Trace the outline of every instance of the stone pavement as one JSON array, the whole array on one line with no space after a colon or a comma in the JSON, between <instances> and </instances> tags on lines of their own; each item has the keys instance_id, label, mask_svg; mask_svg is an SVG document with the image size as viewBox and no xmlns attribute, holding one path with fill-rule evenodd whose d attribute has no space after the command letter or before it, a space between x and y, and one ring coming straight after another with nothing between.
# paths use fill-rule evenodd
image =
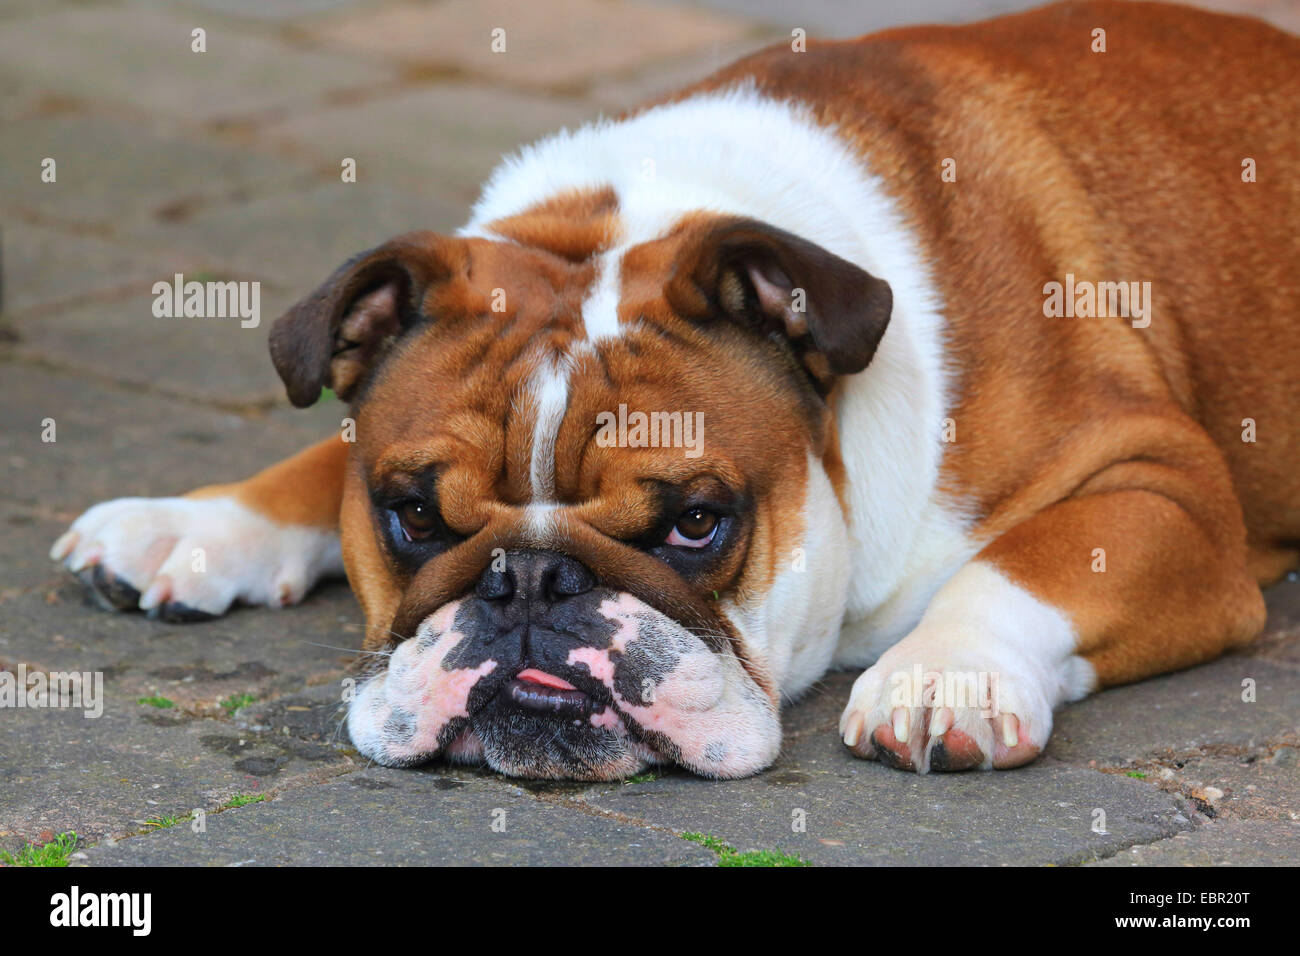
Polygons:
<instances>
[{"instance_id":1,"label":"stone pavement","mask_svg":"<svg viewBox=\"0 0 1300 956\"><path fill-rule=\"evenodd\" d=\"M657 2L450 0L429 3L332 0L11 0L0 8L0 204L5 276L0 358L5 414L0 417L0 669L103 672L106 704L96 720L71 710L0 710L0 850L77 832L76 863L758 863L795 857L811 863L1058 864L1296 863L1300 856L1300 584L1275 589L1270 633L1246 654L1098 697L1063 710L1048 754L1020 772L915 777L849 758L833 731L853 675L832 675L787 715L787 745L775 768L750 780L712 784L674 771L609 785L531 784L468 770L366 768L339 731L339 684L361 631L361 612L344 585L327 586L290 611L240 610L217 622L179 627L99 611L44 557L51 542L82 509L106 497L167 494L243 475L336 428L343 408L327 402L303 413L289 410L265 353L269 321L347 256L408 228L455 228L498 155L546 131L615 110L694 78L799 26L839 35L906 21L957 20L1028 4L982 0L911 0L907 3L801 2L793 22L775 0L716 0L697 6ZM261 281L263 324L245 330L236 319L155 319L151 284L173 276ZM1299 29L1300 5L1286 0L1213 0ZM507 28L507 54L490 54L489 32ZM357 183L340 182L343 158L357 160ZM207 53L191 52L191 30L206 29ZM56 182L41 181L45 158L56 160ZM42 442L43 420L55 421L57 441ZM202 833L186 817L203 810Z\"/></svg>"}]
</instances>

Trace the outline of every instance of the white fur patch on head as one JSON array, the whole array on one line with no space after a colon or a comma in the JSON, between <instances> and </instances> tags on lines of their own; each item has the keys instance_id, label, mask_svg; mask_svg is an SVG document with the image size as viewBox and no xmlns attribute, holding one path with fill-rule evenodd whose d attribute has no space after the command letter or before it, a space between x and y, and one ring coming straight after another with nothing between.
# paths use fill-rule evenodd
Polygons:
<instances>
[{"instance_id":1,"label":"white fur patch on head","mask_svg":"<svg viewBox=\"0 0 1300 956\"><path fill-rule=\"evenodd\" d=\"M590 341L605 340L619 337L621 329L618 313L621 291L621 277L622 255L627 247L622 246L601 254L597 263L596 280L589 296L583 305L582 316L587 337Z\"/></svg>"},{"instance_id":2,"label":"white fur patch on head","mask_svg":"<svg viewBox=\"0 0 1300 956\"><path fill-rule=\"evenodd\" d=\"M529 394L536 411L533 431L530 464L530 481L534 502L548 502L554 499L555 445L559 429L567 409L569 397L569 366L563 361L543 366L534 374L530 383Z\"/></svg>"},{"instance_id":3,"label":"white fur patch on head","mask_svg":"<svg viewBox=\"0 0 1300 956\"><path fill-rule=\"evenodd\" d=\"M540 549L549 548L555 532L558 513L563 506L548 502L526 504L524 518L525 532L529 546Z\"/></svg>"},{"instance_id":4,"label":"white fur patch on head","mask_svg":"<svg viewBox=\"0 0 1300 956\"><path fill-rule=\"evenodd\" d=\"M980 549L964 507L938 491L950 375L944 349L943 305L924 250L887 188L849 139L833 126L820 123L804 103L771 99L744 84L647 109L619 122L603 121L552 136L505 160L490 178L462 235L492 236L489 224L571 191L611 190L617 200L619 248L605 252L583 314L590 338L619 335L619 264L626 248L662 237L682 218L699 212L750 217L796 234L890 283L893 303L891 322L868 369L843 381L836 407L841 453L846 473L847 537L824 550L852 572L841 593L830 587L834 573L818 589L792 572L779 575L767 603L803 620L805 600L823 603L802 632L784 636L784 626L762 607L732 607L729 612L744 634L767 646L774 679L790 694L808 685L824 663L865 664L914 628L934 593ZM844 626L834 650L835 628L828 623L842 612Z\"/></svg>"},{"instance_id":5,"label":"white fur patch on head","mask_svg":"<svg viewBox=\"0 0 1300 956\"><path fill-rule=\"evenodd\" d=\"M819 123L801 102L769 99L747 84L651 108L619 122L603 121L548 137L502 162L488 182L462 234L492 237L490 223L522 212L545 199L572 191L610 189L618 201L620 247L603 255L596 284L583 310L589 337L618 336L618 265L627 247L662 237L684 216L699 212L752 217L811 241L889 283L893 300L892 320L868 369L844 381L837 410L851 524L849 552L853 574L848 589L844 663L874 656L913 627L934 591L979 549L962 508L937 492L950 378L944 356L942 303L919 241L883 184L835 127Z\"/></svg>"}]
</instances>

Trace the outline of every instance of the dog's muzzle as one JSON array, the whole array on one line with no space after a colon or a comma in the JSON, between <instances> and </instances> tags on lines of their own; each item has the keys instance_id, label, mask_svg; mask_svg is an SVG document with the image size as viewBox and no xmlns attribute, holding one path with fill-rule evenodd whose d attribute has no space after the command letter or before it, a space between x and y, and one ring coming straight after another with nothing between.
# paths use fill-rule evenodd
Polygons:
<instances>
[{"instance_id":1,"label":"dog's muzzle","mask_svg":"<svg viewBox=\"0 0 1300 956\"><path fill-rule=\"evenodd\" d=\"M527 777L613 779L637 773L648 765L672 760L709 776L742 776L770 763L780 743L776 704L752 681L729 648L715 651L680 624L631 595L602 585L588 568L571 556L551 551L511 551L484 571L470 593L435 610L389 657L387 670L364 683L349 711L348 728L360 752L383 765L413 765L440 755L459 761L484 761L500 772Z\"/></svg>"}]
</instances>

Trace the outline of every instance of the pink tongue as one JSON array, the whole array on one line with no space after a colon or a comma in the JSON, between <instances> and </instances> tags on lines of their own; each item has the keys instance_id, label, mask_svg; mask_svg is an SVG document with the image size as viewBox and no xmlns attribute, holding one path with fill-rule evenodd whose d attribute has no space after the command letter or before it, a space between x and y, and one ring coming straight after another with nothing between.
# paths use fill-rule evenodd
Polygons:
<instances>
[{"instance_id":1,"label":"pink tongue","mask_svg":"<svg viewBox=\"0 0 1300 956\"><path fill-rule=\"evenodd\" d=\"M563 690L576 690L573 685L559 678L537 669L530 668L522 671L515 675L517 679L550 687Z\"/></svg>"}]
</instances>

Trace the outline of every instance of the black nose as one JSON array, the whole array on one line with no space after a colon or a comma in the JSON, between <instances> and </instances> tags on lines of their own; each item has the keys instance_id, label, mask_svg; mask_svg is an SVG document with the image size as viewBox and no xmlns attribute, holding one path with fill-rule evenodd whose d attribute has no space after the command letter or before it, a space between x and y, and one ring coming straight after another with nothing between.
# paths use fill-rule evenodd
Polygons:
<instances>
[{"instance_id":1,"label":"black nose","mask_svg":"<svg viewBox=\"0 0 1300 956\"><path fill-rule=\"evenodd\" d=\"M582 563L567 555L549 551L511 551L493 561L483 573L475 589L476 596L486 601L553 604L588 592L595 586L594 576Z\"/></svg>"}]
</instances>

